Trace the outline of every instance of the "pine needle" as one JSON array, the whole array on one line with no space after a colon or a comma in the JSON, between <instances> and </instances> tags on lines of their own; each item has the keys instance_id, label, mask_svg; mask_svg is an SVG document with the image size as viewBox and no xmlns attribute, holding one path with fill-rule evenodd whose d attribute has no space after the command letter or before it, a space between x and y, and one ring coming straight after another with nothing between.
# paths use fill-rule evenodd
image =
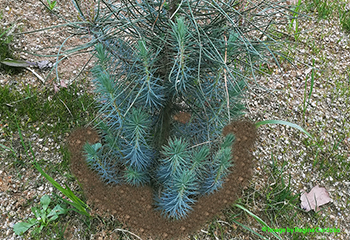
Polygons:
<instances>
[{"instance_id":1,"label":"pine needle","mask_svg":"<svg viewBox=\"0 0 350 240\"><path fill-rule=\"evenodd\" d=\"M225 84L226 96L228 115L229 122L231 121L230 114L230 107L229 96L227 84L226 66L227 58L227 38L224 34L225 44L225 56L224 61L225 65L224 70L224 76Z\"/></svg>"}]
</instances>

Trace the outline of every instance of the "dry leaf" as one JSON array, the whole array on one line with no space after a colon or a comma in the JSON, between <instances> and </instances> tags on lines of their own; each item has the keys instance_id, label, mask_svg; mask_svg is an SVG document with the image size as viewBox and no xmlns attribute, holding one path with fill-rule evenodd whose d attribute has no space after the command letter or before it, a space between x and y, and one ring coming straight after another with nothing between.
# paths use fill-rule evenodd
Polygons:
<instances>
[{"instance_id":1,"label":"dry leaf","mask_svg":"<svg viewBox=\"0 0 350 240\"><path fill-rule=\"evenodd\" d=\"M60 86L66 88L67 88L67 86L64 80L61 79L60 82Z\"/></svg>"},{"instance_id":2,"label":"dry leaf","mask_svg":"<svg viewBox=\"0 0 350 240\"><path fill-rule=\"evenodd\" d=\"M57 87L56 83L53 83L54 87L54 91L56 94L59 90L58 85Z\"/></svg>"},{"instance_id":3,"label":"dry leaf","mask_svg":"<svg viewBox=\"0 0 350 240\"><path fill-rule=\"evenodd\" d=\"M317 185L314 187L313 187L309 193L304 192L301 196L300 198L301 202L301 208L308 212L309 210L319 211L319 206L321 206L331 201L331 198L329 197L329 193L327 192L325 188L321 188ZM316 210L315 208L316 206Z\"/></svg>"},{"instance_id":4,"label":"dry leaf","mask_svg":"<svg viewBox=\"0 0 350 240\"><path fill-rule=\"evenodd\" d=\"M305 75L307 75L311 72L313 68L309 68L305 71Z\"/></svg>"}]
</instances>

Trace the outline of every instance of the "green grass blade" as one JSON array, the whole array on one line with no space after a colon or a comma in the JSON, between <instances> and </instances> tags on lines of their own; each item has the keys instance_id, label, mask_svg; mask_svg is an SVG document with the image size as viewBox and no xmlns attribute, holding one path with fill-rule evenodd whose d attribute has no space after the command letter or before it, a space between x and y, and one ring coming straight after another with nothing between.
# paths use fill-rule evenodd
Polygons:
<instances>
[{"instance_id":1,"label":"green grass blade","mask_svg":"<svg viewBox=\"0 0 350 240\"><path fill-rule=\"evenodd\" d=\"M298 125L296 124L285 121L279 120L265 120L267 121L262 121L258 122L255 124L257 128L262 125L269 124L280 124L292 127L297 129L301 131L311 138L313 138L311 134L309 133L304 129Z\"/></svg>"},{"instance_id":2,"label":"green grass blade","mask_svg":"<svg viewBox=\"0 0 350 240\"><path fill-rule=\"evenodd\" d=\"M250 228L234 220L232 220L233 222L245 229L251 232L256 235L265 240L267 240L267 238L256 232Z\"/></svg>"},{"instance_id":3,"label":"green grass blade","mask_svg":"<svg viewBox=\"0 0 350 240\"><path fill-rule=\"evenodd\" d=\"M19 127L17 119L15 115L14 115L16 123L19 133L20 139L21 139L21 143L25 150L25 153L28 154L28 151L26 145L24 143L23 137L21 131L20 127Z\"/></svg>"},{"instance_id":4,"label":"green grass blade","mask_svg":"<svg viewBox=\"0 0 350 240\"><path fill-rule=\"evenodd\" d=\"M51 177L43 171L41 167L36 163L35 159L35 155L32 148L30 142L29 144L29 148L32 154L33 160L33 166L51 183L54 187L60 191L67 197L73 201L74 202L67 202L71 205L76 208L83 214L90 217L90 215L86 210L90 208L82 201L82 200L75 196L75 195L67 185L66 184L67 189L64 188ZM28 152L27 147L24 142L23 139L21 131L17 121L16 116L15 117L14 115L22 145L23 146L28 156ZM10 149L5 146L2 145L0 146L5 148L6 149Z\"/></svg>"},{"instance_id":5,"label":"green grass blade","mask_svg":"<svg viewBox=\"0 0 350 240\"><path fill-rule=\"evenodd\" d=\"M313 59L313 67L311 75L311 83L310 90L307 102L306 102L306 98L307 83L307 79L306 77L305 84L304 96L303 111L303 118L305 115L305 113L311 97L313 89L314 84L315 72L314 63L315 65L315 59ZM305 101L306 103L306 104L305 106Z\"/></svg>"},{"instance_id":6,"label":"green grass blade","mask_svg":"<svg viewBox=\"0 0 350 240\"><path fill-rule=\"evenodd\" d=\"M42 170L40 166L36 163L33 163L34 167L49 181L52 185L60 191L67 197L73 201L73 203L68 201L66 202L73 206L77 208L82 212L84 213L84 215L90 216L89 213L87 213L86 209L88 209L88 206L81 200L77 197L75 195L66 184L67 189L64 188L51 177Z\"/></svg>"},{"instance_id":7,"label":"green grass blade","mask_svg":"<svg viewBox=\"0 0 350 240\"><path fill-rule=\"evenodd\" d=\"M8 27L5 31L1 33L0 38L4 36L6 36L6 35L13 27L14 26L9 26L11 27Z\"/></svg>"},{"instance_id":8,"label":"green grass blade","mask_svg":"<svg viewBox=\"0 0 350 240\"><path fill-rule=\"evenodd\" d=\"M65 189L51 177L45 173L42 169L37 163L33 163L34 166L46 179L55 187L65 195L68 195L68 190Z\"/></svg>"},{"instance_id":9,"label":"green grass blade","mask_svg":"<svg viewBox=\"0 0 350 240\"><path fill-rule=\"evenodd\" d=\"M10 150L15 156L16 152L11 148L9 148L2 144L0 144L0 148L1 147L5 149Z\"/></svg>"},{"instance_id":10,"label":"green grass blade","mask_svg":"<svg viewBox=\"0 0 350 240\"><path fill-rule=\"evenodd\" d=\"M308 99L307 104L308 104L312 94L314 83L315 71L314 67L315 61L313 58L313 67L311 75L311 85Z\"/></svg>"},{"instance_id":11,"label":"green grass blade","mask_svg":"<svg viewBox=\"0 0 350 240\"><path fill-rule=\"evenodd\" d=\"M265 227L270 228L263 220L251 212L249 210L238 204L235 204L233 205L243 210L258 221L261 225ZM275 232L271 232L271 234L275 236L277 239L282 240Z\"/></svg>"},{"instance_id":12,"label":"green grass blade","mask_svg":"<svg viewBox=\"0 0 350 240\"><path fill-rule=\"evenodd\" d=\"M74 202L71 202L66 199L63 198L54 193L53 193L55 196L67 204L72 206L75 207L67 210L78 212L77 213L88 216L88 217L90 216L84 208L80 205Z\"/></svg>"}]
</instances>

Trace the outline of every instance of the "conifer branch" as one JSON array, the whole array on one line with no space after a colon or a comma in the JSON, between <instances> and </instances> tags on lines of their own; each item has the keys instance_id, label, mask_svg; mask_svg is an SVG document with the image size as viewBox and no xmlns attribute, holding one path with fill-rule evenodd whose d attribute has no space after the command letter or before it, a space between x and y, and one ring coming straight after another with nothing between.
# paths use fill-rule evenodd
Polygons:
<instances>
[{"instance_id":1,"label":"conifer branch","mask_svg":"<svg viewBox=\"0 0 350 240\"><path fill-rule=\"evenodd\" d=\"M231 121L230 112L230 101L228 92L227 81L226 69L227 59L227 38L224 34L225 44L225 51L224 66L225 64L224 69L224 79L225 83L226 97L227 106L228 114L229 121Z\"/></svg>"},{"instance_id":2,"label":"conifer branch","mask_svg":"<svg viewBox=\"0 0 350 240\"><path fill-rule=\"evenodd\" d=\"M271 58L276 60L275 52L271 47L275 43L269 27L275 22L270 19L276 12L281 13L280 9L268 1L242 6L242 2L221 0L213 1L202 0L196 1L184 0L154 1L142 0L138 1L122 0L120 5L102 0L104 7L100 6L93 22L88 25L70 24L79 34L86 33L93 35L93 39L87 46L94 46L98 62L92 71L99 105L100 120L97 124L102 136L101 143L84 146L87 164L99 174L105 182L117 184L125 183L136 186L149 184L159 193L154 196L157 206L165 216L177 219L184 218L191 210L196 198L200 195L212 193L221 187L232 165L231 147L234 141L234 136L228 135L224 139L220 131L232 120L244 114L243 94L251 85L251 76L255 77L259 71L258 64ZM78 1L72 0L82 18L83 16ZM268 40L263 41L261 35L266 35ZM186 119L179 118L186 115Z\"/></svg>"}]
</instances>

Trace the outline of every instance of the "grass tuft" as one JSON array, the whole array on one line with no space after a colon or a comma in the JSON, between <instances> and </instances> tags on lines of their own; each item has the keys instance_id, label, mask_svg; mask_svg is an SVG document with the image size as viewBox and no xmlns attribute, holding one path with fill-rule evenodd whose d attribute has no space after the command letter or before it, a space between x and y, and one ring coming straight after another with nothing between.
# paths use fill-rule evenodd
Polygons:
<instances>
[{"instance_id":1,"label":"grass tuft","mask_svg":"<svg viewBox=\"0 0 350 240\"><path fill-rule=\"evenodd\" d=\"M9 35L9 33L12 27L11 26L9 27L4 28L1 24L0 27L0 62L7 58L13 58L13 55L10 46L11 41L13 40L13 36L11 35ZM0 70L3 70L9 73L11 73L11 68L7 66L0 63ZM3 16L3 11L0 11L0 21L2 20Z\"/></svg>"},{"instance_id":2,"label":"grass tuft","mask_svg":"<svg viewBox=\"0 0 350 240\"><path fill-rule=\"evenodd\" d=\"M342 16L340 20L343 30L347 32L350 32L350 13L349 11L345 11Z\"/></svg>"},{"instance_id":3,"label":"grass tuft","mask_svg":"<svg viewBox=\"0 0 350 240\"><path fill-rule=\"evenodd\" d=\"M95 102L91 94L81 93L83 90L73 83L68 89L63 88L59 92L55 94L51 91L46 90L42 91L35 87L27 86L22 94L8 85L0 88L0 114L1 118L0 123L5 126L3 136L9 136L16 131L17 127L15 123L15 117L21 119L20 128L26 130L32 130L39 135L40 139L48 135L58 141L57 137L69 132L72 128L86 124L92 120L95 110Z\"/></svg>"}]
</instances>

